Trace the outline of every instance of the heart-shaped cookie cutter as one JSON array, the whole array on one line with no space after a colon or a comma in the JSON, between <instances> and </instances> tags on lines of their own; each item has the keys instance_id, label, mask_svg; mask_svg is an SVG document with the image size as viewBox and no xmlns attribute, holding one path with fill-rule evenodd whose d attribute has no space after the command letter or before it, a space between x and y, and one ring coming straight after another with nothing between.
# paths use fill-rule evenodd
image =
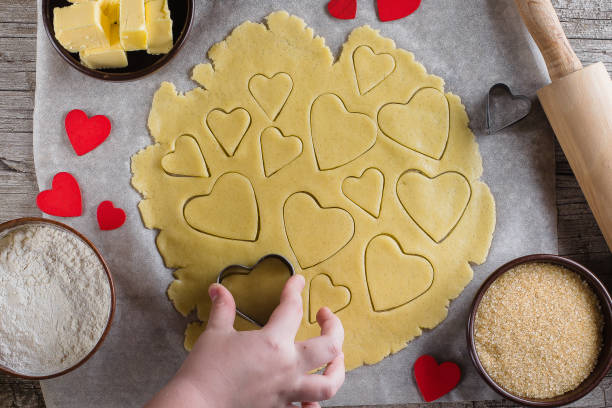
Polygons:
<instances>
[{"instance_id":1,"label":"heart-shaped cookie cutter","mask_svg":"<svg viewBox=\"0 0 612 408\"><path fill-rule=\"evenodd\" d=\"M527 96L523 95L514 95L511 90L509 86L504 83L495 83L489 90L487 95L486 112L486 128L488 134L493 134L498 132L506 128L515 124L523 119L528 116L532 109L532 102ZM504 123L499 127L491 130L491 97L493 93L496 89L502 89L506 91L510 96L512 100L521 100L526 102L528 107L525 113L521 115L506 123Z\"/></svg>"},{"instance_id":2,"label":"heart-shaped cookie cutter","mask_svg":"<svg viewBox=\"0 0 612 408\"><path fill-rule=\"evenodd\" d=\"M219 274L216 283L221 284L224 279L232 275L247 275L253 271L260 264L268 259L276 259L282 262L287 267L290 277L296 275L292 263L282 256L277 254L268 254L259 259L253 266L247 266L239 264L230 265L223 269ZM259 327L263 327L264 325L238 308L236 308L236 312L240 317Z\"/></svg>"}]
</instances>

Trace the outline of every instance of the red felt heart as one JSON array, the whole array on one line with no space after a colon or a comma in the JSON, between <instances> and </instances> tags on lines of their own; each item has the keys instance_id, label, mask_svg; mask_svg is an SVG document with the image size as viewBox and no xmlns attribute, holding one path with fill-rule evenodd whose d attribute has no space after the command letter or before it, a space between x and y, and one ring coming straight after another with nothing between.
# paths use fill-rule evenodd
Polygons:
<instances>
[{"instance_id":1,"label":"red felt heart","mask_svg":"<svg viewBox=\"0 0 612 408\"><path fill-rule=\"evenodd\" d=\"M52 189L43 191L38 194L36 201L39 209L45 213L56 216L69 217L80 216L82 213L82 205L81 192L78 184L75 178L70 174L66 172L60 172L53 177L52 184Z\"/></svg>"},{"instance_id":2,"label":"red felt heart","mask_svg":"<svg viewBox=\"0 0 612 408\"><path fill-rule=\"evenodd\" d=\"M66 115L65 122L65 128L69 139L72 145L74 150L78 156L84 155L99 146L109 136L111 129L111 124L109 119L103 115L98 115L88 118L84 111L76 109L71 111Z\"/></svg>"},{"instance_id":3,"label":"red felt heart","mask_svg":"<svg viewBox=\"0 0 612 408\"><path fill-rule=\"evenodd\" d=\"M126 219L126 215L124 211L120 208L115 208L112 201L104 201L99 204L97 211L97 218L99 226L101 230L111 230L116 229L122 226Z\"/></svg>"},{"instance_id":4,"label":"red felt heart","mask_svg":"<svg viewBox=\"0 0 612 408\"><path fill-rule=\"evenodd\" d=\"M423 355L417 359L414 365L414 374L419 389L425 401L430 402L436 400L452 390L459 382L461 375L460 369L455 363L449 362L445 362L439 365L433 357L429 355Z\"/></svg>"},{"instance_id":5,"label":"red felt heart","mask_svg":"<svg viewBox=\"0 0 612 408\"><path fill-rule=\"evenodd\" d=\"M332 16L339 19L351 19L355 18L357 6L357 0L331 0L327 5L327 9Z\"/></svg>"},{"instance_id":6,"label":"red felt heart","mask_svg":"<svg viewBox=\"0 0 612 408\"><path fill-rule=\"evenodd\" d=\"M377 0L378 13L381 21L390 21L403 18L413 13L420 6L421 0Z\"/></svg>"}]
</instances>

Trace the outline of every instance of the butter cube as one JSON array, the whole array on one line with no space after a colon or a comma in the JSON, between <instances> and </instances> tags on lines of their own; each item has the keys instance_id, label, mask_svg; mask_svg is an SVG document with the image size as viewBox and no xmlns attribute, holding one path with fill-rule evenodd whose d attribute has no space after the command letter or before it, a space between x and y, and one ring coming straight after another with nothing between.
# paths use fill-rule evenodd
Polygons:
<instances>
[{"instance_id":1,"label":"butter cube","mask_svg":"<svg viewBox=\"0 0 612 408\"><path fill-rule=\"evenodd\" d=\"M123 49L127 51L142 50L147 49L147 33L145 19L145 11L144 0L120 0L119 13L120 41Z\"/></svg>"},{"instance_id":2,"label":"butter cube","mask_svg":"<svg viewBox=\"0 0 612 408\"><path fill-rule=\"evenodd\" d=\"M114 24L119 22L119 0L98 0L101 4L101 8L108 18L110 23Z\"/></svg>"},{"instance_id":3,"label":"butter cube","mask_svg":"<svg viewBox=\"0 0 612 408\"><path fill-rule=\"evenodd\" d=\"M119 68L125 67L128 65L128 61L126 53L121 46L119 39L119 27L117 24L113 24L110 29L110 46L106 47L86 49L80 52L80 56L82 64L92 69Z\"/></svg>"},{"instance_id":4,"label":"butter cube","mask_svg":"<svg viewBox=\"0 0 612 408\"><path fill-rule=\"evenodd\" d=\"M148 0L145 4L145 9L147 33L147 53L152 54L164 54L169 52L173 45L172 21L170 17L170 12L168 8L167 0Z\"/></svg>"},{"instance_id":5,"label":"butter cube","mask_svg":"<svg viewBox=\"0 0 612 408\"><path fill-rule=\"evenodd\" d=\"M100 3L100 7L103 12L108 18L110 24L118 23L119 13L119 0L67 0L71 3L91 2L90 1L96 2L96 1Z\"/></svg>"},{"instance_id":6,"label":"butter cube","mask_svg":"<svg viewBox=\"0 0 612 408\"><path fill-rule=\"evenodd\" d=\"M55 36L62 46L71 52L77 52L84 49L106 47L110 46L108 38L110 26L108 19L102 11L98 2L79 2L66 7L58 7L54 8L54 26Z\"/></svg>"}]
</instances>

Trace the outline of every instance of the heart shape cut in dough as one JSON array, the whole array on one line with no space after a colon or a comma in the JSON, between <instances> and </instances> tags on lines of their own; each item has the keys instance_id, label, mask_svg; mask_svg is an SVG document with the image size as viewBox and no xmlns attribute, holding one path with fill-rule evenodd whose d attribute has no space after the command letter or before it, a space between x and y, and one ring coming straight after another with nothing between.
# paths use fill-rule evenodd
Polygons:
<instances>
[{"instance_id":1,"label":"heart shape cut in dough","mask_svg":"<svg viewBox=\"0 0 612 408\"><path fill-rule=\"evenodd\" d=\"M415 222L430 238L439 243L449 235L459 222L467 207L471 196L471 187L467 179L458 172L446 172L432 178L417 170L409 170L401 175L397 184L397 195L402 205L408 214Z\"/></svg>"},{"instance_id":2,"label":"heart shape cut in dough","mask_svg":"<svg viewBox=\"0 0 612 408\"><path fill-rule=\"evenodd\" d=\"M287 265L277 257L267 256L258 261L253 267L247 267L235 265L223 271L223 279L219 282L230 291L235 299L237 310L262 326L266 324L273 311L280 304L280 297L283 287L292 274Z\"/></svg>"},{"instance_id":3,"label":"heart shape cut in dough","mask_svg":"<svg viewBox=\"0 0 612 408\"><path fill-rule=\"evenodd\" d=\"M342 190L345 196L362 209L377 219L380 213L384 183L384 176L380 170L373 168L369 168L364 171L360 177L349 177L344 180L342 184Z\"/></svg>"},{"instance_id":4,"label":"heart shape cut in dough","mask_svg":"<svg viewBox=\"0 0 612 408\"><path fill-rule=\"evenodd\" d=\"M190 135L180 135L175 142L174 150L163 157L161 161L161 166L166 173L173 176L200 177L209 177L209 173L201 150L198 143L194 137Z\"/></svg>"},{"instance_id":5,"label":"heart shape cut in dough","mask_svg":"<svg viewBox=\"0 0 612 408\"><path fill-rule=\"evenodd\" d=\"M317 97L311 108L311 129L314 148L318 166L320 170L327 170L336 168L350 162L368 151L375 144L377 133L377 126L368 115L348 111L343 102L337 95L328 93Z\"/></svg>"},{"instance_id":6,"label":"heart shape cut in dough","mask_svg":"<svg viewBox=\"0 0 612 408\"><path fill-rule=\"evenodd\" d=\"M377 86L391 74L395 69L395 59L390 54L384 53L376 54L369 46L363 45L356 48L353 54L353 61L356 78L360 94L364 95Z\"/></svg>"},{"instance_id":7,"label":"heart shape cut in dough","mask_svg":"<svg viewBox=\"0 0 612 408\"><path fill-rule=\"evenodd\" d=\"M340 208L322 208L314 197L308 193L299 192L291 195L284 203L283 214L286 233L291 247L300 265L304 269L318 264L330 258L347 245L354 235L354 220L348 212Z\"/></svg>"},{"instance_id":8,"label":"heart shape cut in dough","mask_svg":"<svg viewBox=\"0 0 612 408\"><path fill-rule=\"evenodd\" d=\"M374 311L381 312L393 310L410 302L426 292L433 285L434 271L432 264L423 256L405 253L395 239L387 235L378 235L369 242L365 252L366 274L366 279L372 305Z\"/></svg>"},{"instance_id":9,"label":"heart shape cut in dough","mask_svg":"<svg viewBox=\"0 0 612 408\"><path fill-rule=\"evenodd\" d=\"M207 115L206 122L211 132L222 148L227 156L233 156L251 124L251 117L246 109L238 107L229 112L219 109L214 109Z\"/></svg>"},{"instance_id":10,"label":"heart shape cut in dough","mask_svg":"<svg viewBox=\"0 0 612 408\"><path fill-rule=\"evenodd\" d=\"M341 285L334 285L331 277L326 274L319 274L311 280L309 292L309 321L315 324L317 312L320 308L325 306L335 313L347 307L351 299L351 293L348 287Z\"/></svg>"},{"instance_id":11,"label":"heart shape cut in dough","mask_svg":"<svg viewBox=\"0 0 612 408\"><path fill-rule=\"evenodd\" d=\"M269 119L273 121L277 118L288 99L293 88L293 80L287 73L279 72L270 77L260 74L256 74L249 80L248 87L251 94L257 103L267 115Z\"/></svg>"},{"instance_id":12,"label":"heart shape cut in dough","mask_svg":"<svg viewBox=\"0 0 612 408\"><path fill-rule=\"evenodd\" d=\"M243 175L236 173L226 173L218 178L208 195L195 196L189 199L184 206L183 212L187 224L192 228L203 233L221 238L244 241L256 241L259 233L259 213L255 193L250 181Z\"/></svg>"},{"instance_id":13,"label":"heart shape cut in dough","mask_svg":"<svg viewBox=\"0 0 612 408\"><path fill-rule=\"evenodd\" d=\"M378 123L381 130L385 135L400 144L410 149L434 159L440 160L446 150L449 134L449 107L448 102L444 94L435 88L423 88L416 92L406 104L390 103L381 108L378 115Z\"/></svg>"},{"instance_id":14,"label":"heart shape cut in dough","mask_svg":"<svg viewBox=\"0 0 612 408\"><path fill-rule=\"evenodd\" d=\"M261 145L265 176L269 177L293 161L301 154L303 145L301 140L296 136L284 136L278 128L274 127L269 127L264 130L261 135Z\"/></svg>"}]
</instances>

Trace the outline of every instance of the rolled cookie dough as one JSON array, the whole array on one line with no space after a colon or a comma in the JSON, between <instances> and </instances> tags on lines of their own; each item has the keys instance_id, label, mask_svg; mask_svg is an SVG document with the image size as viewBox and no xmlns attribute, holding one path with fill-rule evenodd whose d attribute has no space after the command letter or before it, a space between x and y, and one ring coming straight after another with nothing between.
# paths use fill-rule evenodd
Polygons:
<instances>
[{"instance_id":1,"label":"rolled cookie dough","mask_svg":"<svg viewBox=\"0 0 612 408\"><path fill-rule=\"evenodd\" d=\"M303 293L304 319L297 338L317 336L320 330L314 318L317 308L326 305L338 312L346 331L345 350L347 369L374 363L406 346L424 328L432 329L446 317L449 300L458 296L473 276L469 262L482 263L486 259L495 223L495 204L488 187L479 180L482 172L481 158L460 98L444 91L442 78L428 74L409 52L396 48L394 42L367 26L355 29L350 35L337 62L322 40L300 19L281 11L267 16L267 25L244 22L225 40L213 46L208 54L213 63L195 66L192 78L202 86L180 95L171 83L163 83L154 96L148 124L155 143L132 157L133 185L144 197L138 206L146 227L160 230L156 243L167 267L176 269L168 294L177 310L185 315L196 309L200 322L187 327L185 345L189 349L205 325L210 305L207 289L222 269L231 264L251 265L268 252L284 255L306 279L307 287ZM267 296L256 281L247 296ZM248 323L237 317L236 328L250 328Z\"/></svg>"}]
</instances>

